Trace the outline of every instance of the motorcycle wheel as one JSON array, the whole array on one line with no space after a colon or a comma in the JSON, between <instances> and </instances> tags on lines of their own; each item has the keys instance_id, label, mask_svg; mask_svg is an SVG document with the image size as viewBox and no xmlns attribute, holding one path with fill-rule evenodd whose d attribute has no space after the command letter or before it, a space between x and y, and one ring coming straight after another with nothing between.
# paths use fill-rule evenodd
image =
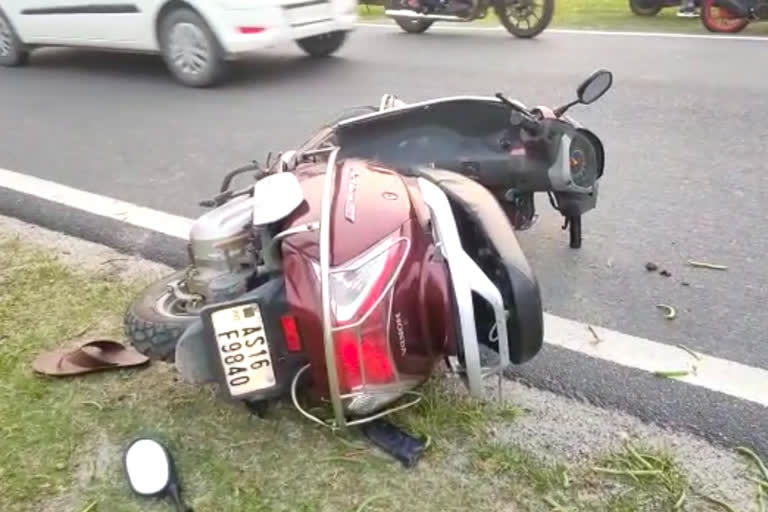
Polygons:
<instances>
[{"instance_id":1,"label":"motorcycle wheel","mask_svg":"<svg viewBox=\"0 0 768 512\"><path fill-rule=\"evenodd\" d=\"M429 20L422 20L416 19L402 18L398 17L393 19L401 29L406 32L412 34L420 34L425 32L431 27L434 22Z\"/></svg>"},{"instance_id":2,"label":"motorcycle wheel","mask_svg":"<svg viewBox=\"0 0 768 512\"><path fill-rule=\"evenodd\" d=\"M656 16L662 9L661 1L655 0L629 0L629 6L632 13L639 16Z\"/></svg>"},{"instance_id":3,"label":"motorcycle wheel","mask_svg":"<svg viewBox=\"0 0 768 512\"><path fill-rule=\"evenodd\" d=\"M734 17L730 12L723 8L716 5L716 0L701 0L700 18L703 25L708 31L718 33L738 33L745 29L750 22L746 19Z\"/></svg>"},{"instance_id":4,"label":"motorcycle wheel","mask_svg":"<svg viewBox=\"0 0 768 512\"><path fill-rule=\"evenodd\" d=\"M181 299L177 298L169 288L170 284L179 282L185 278L187 269L173 273L155 282L145 288L127 309L124 316L124 332L136 350L152 359L173 362L175 357L175 350L177 342L189 325L199 317L198 313L189 312L184 309Z\"/></svg>"},{"instance_id":5,"label":"motorcycle wheel","mask_svg":"<svg viewBox=\"0 0 768 512\"><path fill-rule=\"evenodd\" d=\"M545 30L551 22L554 12L554 0L494 0L494 10L500 21L506 30L511 34L519 38L531 38L535 37ZM540 7L541 13L535 14ZM535 21L532 25L531 21L532 17Z\"/></svg>"}]
</instances>

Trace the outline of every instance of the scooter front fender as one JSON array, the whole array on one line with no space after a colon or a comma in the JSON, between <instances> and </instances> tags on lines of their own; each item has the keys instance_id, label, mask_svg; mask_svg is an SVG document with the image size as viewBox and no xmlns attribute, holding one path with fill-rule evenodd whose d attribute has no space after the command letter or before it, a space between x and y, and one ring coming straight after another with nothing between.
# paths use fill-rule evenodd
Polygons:
<instances>
[{"instance_id":1,"label":"scooter front fender","mask_svg":"<svg viewBox=\"0 0 768 512\"><path fill-rule=\"evenodd\" d=\"M175 354L175 366L184 381L193 384L202 384L216 381L216 371L207 347L208 339L201 319L197 318L193 323L189 325L177 343Z\"/></svg>"}]
</instances>

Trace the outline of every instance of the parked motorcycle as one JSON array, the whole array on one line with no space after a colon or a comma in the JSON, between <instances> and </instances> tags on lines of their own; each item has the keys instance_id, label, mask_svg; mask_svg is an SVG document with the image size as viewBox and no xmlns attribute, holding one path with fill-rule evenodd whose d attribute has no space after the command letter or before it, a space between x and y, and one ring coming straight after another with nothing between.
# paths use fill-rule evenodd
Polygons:
<instances>
[{"instance_id":1,"label":"parked motorcycle","mask_svg":"<svg viewBox=\"0 0 768 512\"><path fill-rule=\"evenodd\" d=\"M704 27L711 32L732 33L738 33L745 29L750 22L768 20L768 1L764 0L701 0L700 18Z\"/></svg>"},{"instance_id":2,"label":"parked motorcycle","mask_svg":"<svg viewBox=\"0 0 768 512\"><path fill-rule=\"evenodd\" d=\"M190 266L150 286L127 310L125 329L137 349L155 358L173 360L187 382L216 382L225 398L244 402L261 414L270 400L290 394L295 406L310 420L340 428L366 423L419 401L417 390L442 360L463 379L473 396L482 396L484 378L500 374L511 364L523 364L538 354L543 342L543 316L539 285L518 243L514 230L530 228L535 216L534 193L547 192L552 205L564 216L573 248L581 247L581 216L596 206L599 180L604 168L604 149L598 137L565 114L571 106L595 102L612 86L612 73L600 69L578 87L578 99L556 109L530 108L499 93L494 97L447 97L409 104L385 94L378 108L368 107L345 113L295 150L285 152L263 169L253 164L227 174L219 194L202 204L213 209L195 220L189 237ZM332 403L335 420L324 420L310 413L300 402L299 389L307 389L312 400ZM256 182L238 190L230 189L233 177L253 172ZM414 399L396 405L406 395ZM481 352L494 356L481 361Z\"/></svg>"},{"instance_id":3,"label":"parked motorcycle","mask_svg":"<svg viewBox=\"0 0 768 512\"><path fill-rule=\"evenodd\" d=\"M641 16L656 16L663 8L681 5L681 0L629 0L629 6L631 11L635 14ZM701 0L696 0L695 4L698 8L701 4Z\"/></svg>"},{"instance_id":4,"label":"parked motorcycle","mask_svg":"<svg viewBox=\"0 0 768 512\"><path fill-rule=\"evenodd\" d=\"M385 15L393 19L407 33L422 33L429 29L435 21L456 22L470 22L485 18L491 7L508 33L520 38L533 38L545 30L551 22L554 11L554 0L388 0Z\"/></svg>"}]
</instances>

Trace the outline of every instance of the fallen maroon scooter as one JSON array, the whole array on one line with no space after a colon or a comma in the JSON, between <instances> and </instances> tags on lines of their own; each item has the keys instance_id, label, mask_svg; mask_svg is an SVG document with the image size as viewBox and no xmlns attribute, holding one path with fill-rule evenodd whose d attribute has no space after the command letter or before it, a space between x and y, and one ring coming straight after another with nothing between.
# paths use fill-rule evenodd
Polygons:
<instances>
[{"instance_id":1,"label":"fallen maroon scooter","mask_svg":"<svg viewBox=\"0 0 768 512\"><path fill-rule=\"evenodd\" d=\"M579 87L577 100L557 109L526 107L499 94L494 97L449 97L408 104L386 95L380 105L351 113L325 127L297 150L286 152L264 171L252 165L228 175L220 193L204 205L214 208L196 220L189 237L190 266L148 288L126 313L126 330L138 348L157 358L173 359L182 375L191 382L215 381L226 398L245 402L261 414L269 401L289 394L299 411L314 422L334 428L362 425L384 445L394 434L375 420L419 402L418 389L442 360L463 379L473 396L483 396L483 380L534 357L543 345L543 316L539 285L516 239L515 230L530 228L535 217L533 194L543 191L565 219L573 248L581 246L581 215L595 207L605 159L601 140L565 114L570 106L597 101L612 85L612 73L598 70ZM300 403L299 389L308 389L310 399L332 405L333 418L320 419ZM236 192L228 189L233 176L248 172L256 174L256 182ZM400 447L408 439L392 441Z\"/></svg>"}]
</instances>

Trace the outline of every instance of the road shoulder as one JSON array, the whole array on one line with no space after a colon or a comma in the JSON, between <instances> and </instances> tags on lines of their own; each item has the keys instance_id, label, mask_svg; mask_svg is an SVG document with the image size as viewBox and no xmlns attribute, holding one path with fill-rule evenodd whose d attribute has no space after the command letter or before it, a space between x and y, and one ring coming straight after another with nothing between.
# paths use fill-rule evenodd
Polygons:
<instances>
[{"instance_id":1,"label":"road shoulder","mask_svg":"<svg viewBox=\"0 0 768 512\"><path fill-rule=\"evenodd\" d=\"M642 503L654 503L660 511L682 498L694 510L718 510L704 496L726 501L736 510L748 510L753 502L753 484L746 478L753 470L744 458L691 435L654 426L618 411L599 408L515 382L503 382L504 404L471 402L452 379L433 382L421 407L396 418L415 432L432 437L434 443L420 467L408 473L354 437L342 439L305 422L287 403L278 406L271 420L253 421L243 408L222 403L211 390L176 383L173 367L158 362L141 371L128 370L72 380L40 379L27 370L33 351L57 345L59 339L81 333L84 326L119 337L119 315L142 284L171 270L167 267L13 219L0 216L0 256L7 264L1 277L8 288L0 328L7 338L0 347L7 366L0 381L11 397L0 406L0 427L11 434L0 439L0 448L26 469L13 475L9 492L0 494L0 509L11 511L28 509L28 496L41 496L41 510L82 509L95 501L114 504L114 510L156 510L128 494L119 476L120 447L137 432L151 430L169 441L178 458L189 502L201 511L263 506L275 510L356 510L367 502L364 510L450 510L473 505L477 510L508 510L516 505L539 511L579 505L594 510L634 510ZM51 316L22 333L16 327L42 309ZM242 470L259 475L259 489L242 480ZM285 487L286 474L303 485Z\"/></svg>"}]
</instances>

